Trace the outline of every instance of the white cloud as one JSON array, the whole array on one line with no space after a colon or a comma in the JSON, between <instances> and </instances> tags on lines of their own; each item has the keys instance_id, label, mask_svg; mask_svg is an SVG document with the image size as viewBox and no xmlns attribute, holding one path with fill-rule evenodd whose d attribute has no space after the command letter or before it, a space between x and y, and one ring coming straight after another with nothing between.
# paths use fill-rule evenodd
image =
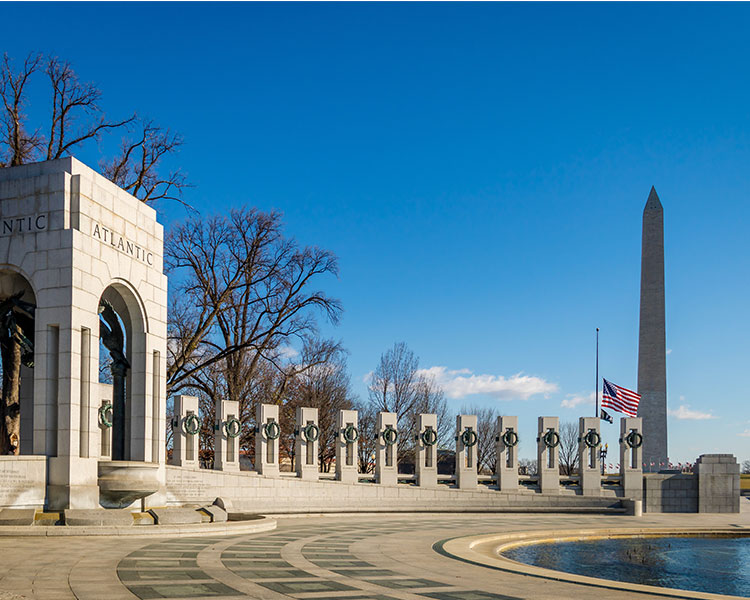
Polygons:
<instances>
[{"instance_id":1,"label":"white cloud","mask_svg":"<svg viewBox=\"0 0 750 600\"><path fill-rule=\"evenodd\" d=\"M750 429L745 429L744 432L737 434L739 436L746 437L750 437Z\"/></svg>"},{"instance_id":2,"label":"white cloud","mask_svg":"<svg viewBox=\"0 0 750 600\"><path fill-rule=\"evenodd\" d=\"M285 359L291 359L299 355L299 353L296 349L289 345L281 346L278 349L279 356Z\"/></svg>"},{"instance_id":3,"label":"white cloud","mask_svg":"<svg viewBox=\"0 0 750 600\"><path fill-rule=\"evenodd\" d=\"M367 384L369 385L371 381L374 374L374 371L370 371L364 375L362 379L363 383Z\"/></svg>"},{"instance_id":4,"label":"white cloud","mask_svg":"<svg viewBox=\"0 0 750 600\"><path fill-rule=\"evenodd\" d=\"M561 405L564 408L568 408L572 409L584 405L595 405L595 392L591 392L588 396L584 395L576 394L568 394L565 399L562 400Z\"/></svg>"},{"instance_id":5,"label":"white cloud","mask_svg":"<svg viewBox=\"0 0 750 600\"><path fill-rule=\"evenodd\" d=\"M459 399L472 395L485 395L504 400L519 398L525 400L532 396L542 394L546 395L559 389L557 384L548 382L541 378L520 373L507 377L501 375L475 374L469 369L450 370L443 366L436 366L419 370L419 374L432 379L441 386L448 398Z\"/></svg>"},{"instance_id":6,"label":"white cloud","mask_svg":"<svg viewBox=\"0 0 750 600\"><path fill-rule=\"evenodd\" d=\"M703 420L716 419L717 417L711 414L690 409L688 405L683 404L677 409L669 409L668 414L680 420Z\"/></svg>"},{"instance_id":7,"label":"white cloud","mask_svg":"<svg viewBox=\"0 0 750 600\"><path fill-rule=\"evenodd\" d=\"M669 355L672 353L672 349L670 348L666 350L666 354Z\"/></svg>"}]
</instances>

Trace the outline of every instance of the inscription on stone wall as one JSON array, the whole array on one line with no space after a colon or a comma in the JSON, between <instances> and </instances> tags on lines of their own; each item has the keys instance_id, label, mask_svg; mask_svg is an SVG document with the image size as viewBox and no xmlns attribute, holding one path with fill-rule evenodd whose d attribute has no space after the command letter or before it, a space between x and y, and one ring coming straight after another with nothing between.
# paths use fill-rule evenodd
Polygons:
<instances>
[{"instance_id":1,"label":"inscription on stone wall","mask_svg":"<svg viewBox=\"0 0 750 600\"><path fill-rule=\"evenodd\" d=\"M97 223L93 223L93 227L92 236L124 253L137 259L151 266L154 266L154 257L153 253L113 231Z\"/></svg>"},{"instance_id":2,"label":"inscription on stone wall","mask_svg":"<svg viewBox=\"0 0 750 600\"><path fill-rule=\"evenodd\" d=\"M38 465L31 465L25 461L20 461L15 464L11 461L0 461L0 506L24 505L44 502L45 484L43 470L44 466L43 462Z\"/></svg>"},{"instance_id":3,"label":"inscription on stone wall","mask_svg":"<svg viewBox=\"0 0 750 600\"><path fill-rule=\"evenodd\" d=\"M187 472L181 473L168 473L167 482L167 493L172 495L184 502L191 501L202 501L207 499L211 494L209 487L204 478L199 475Z\"/></svg>"},{"instance_id":4,"label":"inscription on stone wall","mask_svg":"<svg viewBox=\"0 0 750 600\"><path fill-rule=\"evenodd\" d=\"M38 232L46 230L48 226L48 216L46 213L22 216L10 218L2 218L0 226L0 236L8 236L13 234L17 234L33 232Z\"/></svg>"}]
</instances>

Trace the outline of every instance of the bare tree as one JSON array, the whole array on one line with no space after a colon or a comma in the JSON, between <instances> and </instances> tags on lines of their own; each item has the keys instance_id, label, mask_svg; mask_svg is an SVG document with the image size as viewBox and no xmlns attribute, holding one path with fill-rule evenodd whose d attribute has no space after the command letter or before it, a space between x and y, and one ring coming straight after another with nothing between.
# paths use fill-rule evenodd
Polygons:
<instances>
[{"instance_id":1,"label":"bare tree","mask_svg":"<svg viewBox=\"0 0 750 600\"><path fill-rule=\"evenodd\" d=\"M462 414L473 415L477 415L477 443L475 447L476 451L476 460L478 472L488 474L494 473L497 459L496 436L497 418L500 414L496 408L476 405L461 408Z\"/></svg>"},{"instance_id":2,"label":"bare tree","mask_svg":"<svg viewBox=\"0 0 750 600\"><path fill-rule=\"evenodd\" d=\"M99 104L102 93L93 83L81 83L70 63L66 61L62 61L56 57L52 57L47 60L46 70L52 89L52 103L51 120L48 139L46 141L46 160L53 160L64 156L70 152L72 148L92 139L100 139L101 133L107 130L120 128L130 123L135 119L135 115L120 121L107 121Z\"/></svg>"},{"instance_id":3,"label":"bare tree","mask_svg":"<svg viewBox=\"0 0 750 600\"><path fill-rule=\"evenodd\" d=\"M562 475L570 476L576 472L578 465L578 425L574 422L568 421L561 424L559 432L560 437L559 454L560 471Z\"/></svg>"},{"instance_id":4,"label":"bare tree","mask_svg":"<svg viewBox=\"0 0 750 600\"><path fill-rule=\"evenodd\" d=\"M537 459L524 459L519 459L519 474L522 475L536 476L538 474L537 463Z\"/></svg>"},{"instance_id":5,"label":"bare tree","mask_svg":"<svg viewBox=\"0 0 750 600\"><path fill-rule=\"evenodd\" d=\"M275 365L275 357L281 345L304 339L316 330L315 311L336 322L341 310L340 303L321 291L310 289L322 275L338 273L335 255L315 247L300 248L282 235L280 214L246 209L232 212L228 217L215 217L205 221L193 219L175 227L167 238L165 250L167 267L177 284L171 318L167 387L174 394L181 386L190 385L205 367L224 361L227 371L226 398L239 400L244 382L249 381L258 363L265 359Z\"/></svg>"},{"instance_id":6,"label":"bare tree","mask_svg":"<svg viewBox=\"0 0 750 600\"><path fill-rule=\"evenodd\" d=\"M12 61L6 52L0 70L0 98L3 104L3 110L0 122L2 128L0 140L0 167L17 166L33 160L35 153L41 149L43 142L41 134L37 131L29 132L26 123L27 117L24 110L28 103L28 99L26 95L26 87L31 77L39 68L42 62L42 55L30 53L26 58L22 67L18 71L14 70Z\"/></svg>"},{"instance_id":7,"label":"bare tree","mask_svg":"<svg viewBox=\"0 0 750 600\"><path fill-rule=\"evenodd\" d=\"M438 417L438 429L439 439L444 443L448 438L452 427L447 417L447 408L442 389L431 379L426 378L418 372L419 360L404 342L399 342L383 354L378 365L372 375L369 386L369 404L374 415L379 411L396 413L398 417L399 440L398 445L398 457L400 461L412 452L419 413L436 413Z\"/></svg>"},{"instance_id":8,"label":"bare tree","mask_svg":"<svg viewBox=\"0 0 750 600\"><path fill-rule=\"evenodd\" d=\"M375 455L377 444L377 408L370 402L357 403L355 407L358 412L358 425L359 437L357 441L358 457L358 468L360 473L370 473L374 472L375 466Z\"/></svg>"},{"instance_id":9,"label":"bare tree","mask_svg":"<svg viewBox=\"0 0 750 600\"><path fill-rule=\"evenodd\" d=\"M6 53L0 68L0 99L3 103L0 118L0 167L16 166L36 160L52 160L68 155L76 148L92 140L99 141L105 132L122 129L138 131L136 135L123 139L119 155L111 159L100 161L100 169L103 175L144 202L166 199L176 200L188 206L182 199L182 191L189 186L184 173L179 168L163 174L162 167L165 159L179 150L183 142L181 136L148 120L137 119L135 114L120 120L108 120L101 106L102 91L93 83L80 81L70 62L55 57L45 58L40 54L29 54L17 71ZM35 75L42 70L46 73L51 92L51 107L48 124L31 130L24 110L31 102L28 92L28 84Z\"/></svg>"},{"instance_id":10,"label":"bare tree","mask_svg":"<svg viewBox=\"0 0 750 600\"><path fill-rule=\"evenodd\" d=\"M163 199L175 200L187 206L182 197L183 190L188 186L185 175L179 168L166 174L160 173L160 165L167 155L177 152L183 143L183 137L169 130L161 128L152 121L138 121L140 133L133 139L127 138L122 141L119 155L110 160L100 161L100 169L103 175L134 196L145 202Z\"/></svg>"}]
</instances>

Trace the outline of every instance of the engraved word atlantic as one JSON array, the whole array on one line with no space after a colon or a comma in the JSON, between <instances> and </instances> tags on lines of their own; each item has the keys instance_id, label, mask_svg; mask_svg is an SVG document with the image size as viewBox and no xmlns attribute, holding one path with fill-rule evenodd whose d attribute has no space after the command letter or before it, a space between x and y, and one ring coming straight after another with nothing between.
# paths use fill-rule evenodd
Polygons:
<instances>
[{"instance_id":1,"label":"engraved word atlantic","mask_svg":"<svg viewBox=\"0 0 750 600\"><path fill-rule=\"evenodd\" d=\"M154 266L154 258L153 253L105 227L98 223L94 223L92 235L97 238L126 254L146 263L150 266Z\"/></svg>"},{"instance_id":2,"label":"engraved word atlantic","mask_svg":"<svg viewBox=\"0 0 750 600\"><path fill-rule=\"evenodd\" d=\"M2 227L0 235L4 236L16 233L23 233L43 231L47 229L47 214L39 214L35 215L17 217L6 219L2 219Z\"/></svg>"}]
</instances>

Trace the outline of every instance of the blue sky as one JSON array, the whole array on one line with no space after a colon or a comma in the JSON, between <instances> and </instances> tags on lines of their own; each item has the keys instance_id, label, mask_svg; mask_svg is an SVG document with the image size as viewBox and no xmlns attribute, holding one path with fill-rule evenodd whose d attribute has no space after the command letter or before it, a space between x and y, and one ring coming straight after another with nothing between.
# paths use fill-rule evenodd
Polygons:
<instances>
[{"instance_id":1,"label":"blue sky","mask_svg":"<svg viewBox=\"0 0 750 600\"><path fill-rule=\"evenodd\" d=\"M364 378L391 344L404 340L447 387L454 411L467 404L490 405L521 418L522 455L532 457L537 416L545 414L568 420L594 413L591 405L575 403L594 392L594 328L601 327L601 374L624 387L636 386L641 214L651 186L655 185L665 209L668 374L670 456L674 462L693 461L702 452L729 452L750 460L750 396L743 382L748 367L748 243L750 164L750 6L743 4L431 4L117 4L3 4L0 19L22 26L4 29L0 48L18 59L33 50L53 53L72 61L82 79L96 81L104 92L103 105L113 118L136 110L185 135L185 147L177 159L195 186L185 198L205 215L245 204L283 211L290 236L334 251L340 257L341 278L326 282L326 290L341 299L346 310L341 325L325 330L346 345L355 390L365 396ZM77 155L91 166L118 141L110 139ZM185 216L180 206L159 206L164 224ZM617 431L604 424L614 464Z\"/></svg>"}]
</instances>

